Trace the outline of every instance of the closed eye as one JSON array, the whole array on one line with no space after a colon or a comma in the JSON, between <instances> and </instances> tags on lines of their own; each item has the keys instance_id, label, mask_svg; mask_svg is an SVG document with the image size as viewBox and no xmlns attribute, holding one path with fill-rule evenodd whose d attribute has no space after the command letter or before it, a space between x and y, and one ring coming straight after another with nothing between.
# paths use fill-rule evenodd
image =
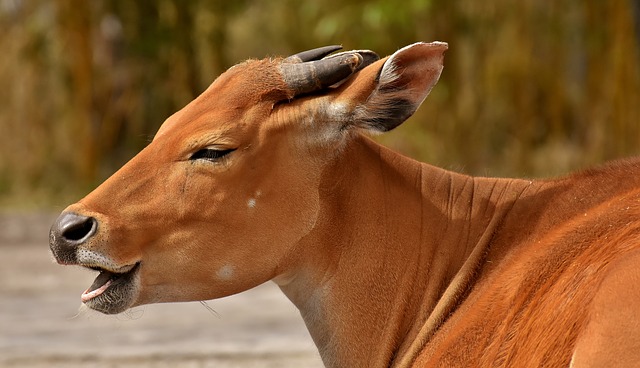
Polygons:
<instances>
[{"instance_id":1,"label":"closed eye","mask_svg":"<svg viewBox=\"0 0 640 368\"><path fill-rule=\"evenodd\" d=\"M191 155L190 160L205 160L213 162L217 162L222 158L236 150L234 149L221 149L205 148L197 151Z\"/></svg>"}]
</instances>

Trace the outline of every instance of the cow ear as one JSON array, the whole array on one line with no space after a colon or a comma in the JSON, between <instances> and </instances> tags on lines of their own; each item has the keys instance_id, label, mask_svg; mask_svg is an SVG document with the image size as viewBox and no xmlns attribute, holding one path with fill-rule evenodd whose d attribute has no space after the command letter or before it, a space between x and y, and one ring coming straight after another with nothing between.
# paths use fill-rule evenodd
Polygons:
<instances>
[{"instance_id":1,"label":"cow ear","mask_svg":"<svg viewBox=\"0 0 640 368\"><path fill-rule=\"evenodd\" d=\"M442 72L444 53L448 47L446 43L440 42L431 43L416 43L402 48L386 59L367 67L360 73L363 78L356 78L346 87L344 95L352 98L351 103L355 102L352 118L352 123L361 128L379 132L386 132L398 126L413 114L424 100L438 80Z\"/></svg>"}]
</instances>

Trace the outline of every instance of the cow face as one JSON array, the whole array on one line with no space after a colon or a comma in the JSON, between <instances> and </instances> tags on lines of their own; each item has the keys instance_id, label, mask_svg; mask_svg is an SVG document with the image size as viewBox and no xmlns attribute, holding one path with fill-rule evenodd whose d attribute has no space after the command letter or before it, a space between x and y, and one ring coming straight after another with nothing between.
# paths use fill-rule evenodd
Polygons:
<instances>
[{"instance_id":1,"label":"cow face","mask_svg":"<svg viewBox=\"0 0 640 368\"><path fill-rule=\"evenodd\" d=\"M106 181L83 199L65 209L51 229L50 247L58 263L84 266L100 272L94 282L82 295L82 301L90 307L105 313L119 313L132 306L158 302L205 300L229 295L251 288L286 272L289 262L300 249L296 245L313 230L321 207L319 189L321 177L331 174L326 170L354 135L363 130L384 131L394 128L415 111L439 77L446 43L419 43L400 50L388 59L377 61L375 54L367 51L353 51L325 57L333 48L316 50L285 59L250 61L234 66L222 75L199 97L165 121L150 144Z\"/></svg>"}]
</instances>

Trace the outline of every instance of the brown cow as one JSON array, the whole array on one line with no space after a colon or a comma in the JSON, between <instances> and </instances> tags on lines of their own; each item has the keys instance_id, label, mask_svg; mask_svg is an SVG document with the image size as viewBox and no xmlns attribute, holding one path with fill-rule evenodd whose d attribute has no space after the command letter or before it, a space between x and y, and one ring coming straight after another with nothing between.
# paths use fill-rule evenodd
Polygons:
<instances>
[{"instance_id":1,"label":"brown cow","mask_svg":"<svg viewBox=\"0 0 640 368\"><path fill-rule=\"evenodd\" d=\"M336 48L322 48L284 59L247 61L224 72L203 94L165 122L151 144L88 196L67 208L52 227L50 247L59 263L85 266L101 272L81 298L85 305L105 313L119 313L130 307L148 303L206 300L240 292L273 279L300 311L327 367L626 367L640 364L640 160L629 160L556 180L524 180L468 177L414 161L369 140L365 133L392 130L416 110L440 77L446 43L411 44L381 61L370 51L353 51L326 57Z\"/></svg>"}]
</instances>

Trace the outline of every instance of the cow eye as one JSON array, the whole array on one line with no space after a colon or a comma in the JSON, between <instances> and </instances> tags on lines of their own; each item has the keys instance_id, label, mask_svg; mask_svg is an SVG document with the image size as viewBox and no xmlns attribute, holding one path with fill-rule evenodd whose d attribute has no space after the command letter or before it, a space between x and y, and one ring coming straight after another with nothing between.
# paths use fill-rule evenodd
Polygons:
<instances>
[{"instance_id":1,"label":"cow eye","mask_svg":"<svg viewBox=\"0 0 640 368\"><path fill-rule=\"evenodd\" d=\"M205 160L215 162L232 152L236 149L224 149L220 150L220 149L205 148L197 151L191 155L190 160Z\"/></svg>"}]
</instances>

